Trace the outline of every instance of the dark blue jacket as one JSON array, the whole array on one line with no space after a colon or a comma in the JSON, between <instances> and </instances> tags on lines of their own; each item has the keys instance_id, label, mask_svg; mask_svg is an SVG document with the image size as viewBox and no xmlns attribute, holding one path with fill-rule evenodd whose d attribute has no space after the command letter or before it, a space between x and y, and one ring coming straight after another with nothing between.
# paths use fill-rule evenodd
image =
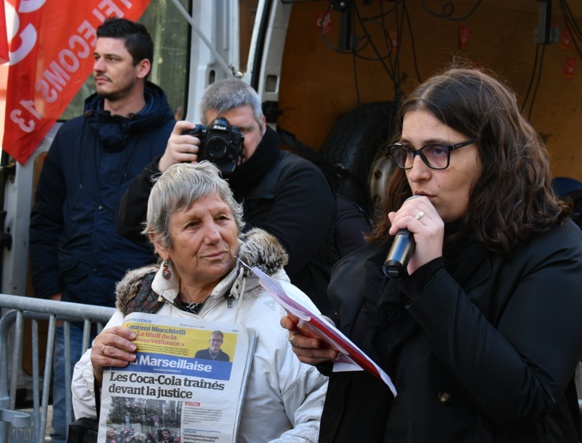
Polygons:
<instances>
[{"instance_id":1,"label":"dark blue jacket","mask_svg":"<svg viewBox=\"0 0 582 443\"><path fill-rule=\"evenodd\" d=\"M113 306L115 301L115 284L129 270L155 261L152 247L144 242L136 243L117 235L114 222L117 203L131 181L154 157L162 155L175 122L172 110L162 89L148 82L145 89L146 105L138 114L129 117L113 116L103 109L103 99L94 94L85 101L85 114L63 124L56 136L47 155L36 189L36 200L32 213L30 232L30 248L32 283L36 296L44 298L62 292L62 301Z\"/></svg>"}]
</instances>

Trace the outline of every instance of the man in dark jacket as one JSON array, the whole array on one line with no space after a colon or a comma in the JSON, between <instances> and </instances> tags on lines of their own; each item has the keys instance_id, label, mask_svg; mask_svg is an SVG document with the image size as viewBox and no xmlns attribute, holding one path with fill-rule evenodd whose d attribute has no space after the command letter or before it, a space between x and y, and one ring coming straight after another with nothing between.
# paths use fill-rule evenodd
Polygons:
<instances>
[{"instance_id":1,"label":"man in dark jacket","mask_svg":"<svg viewBox=\"0 0 582 443\"><path fill-rule=\"evenodd\" d=\"M262 228L276 237L284 247L289 255L289 263L285 268L292 282L310 297L324 314L333 315L332 308L326 296L331 267L338 257L333 244L333 223L336 212L335 196L325 176L314 164L290 152L281 150L281 141L277 133L267 126L262 110L260 98L252 88L240 79L219 80L207 88L200 104L200 112L202 123L211 127L216 118L221 117L240 129L244 137L242 157L232 172L222 170L237 200L243 203L246 226L245 231L254 227ZM199 160L201 138L184 132L195 128L195 124L185 121L176 123L163 156L154 160L134 181L120 202L116 224L119 233L135 240L140 238L147 207L147 201L152 185L152 179L173 164L180 162L195 162Z\"/></svg>"},{"instance_id":2,"label":"man in dark jacket","mask_svg":"<svg viewBox=\"0 0 582 443\"><path fill-rule=\"evenodd\" d=\"M211 360L229 362L230 358L228 354L222 351L221 347L224 341L224 335L221 331L217 330L212 332L209 341L209 347L198 351L195 354L195 359L207 359Z\"/></svg>"},{"instance_id":3,"label":"man in dark jacket","mask_svg":"<svg viewBox=\"0 0 582 443\"><path fill-rule=\"evenodd\" d=\"M36 201L31 217L30 238L32 283L37 297L79 303L115 306L115 285L129 269L139 267L154 261L152 249L144 243L138 244L120 236L115 232L114 215L119 199L131 181L151 159L162 154L175 121L165 94L159 87L147 81L153 57L153 43L145 27L125 19L111 18L98 28L94 67L94 74L97 93L86 99L84 115L64 123L57 134L48 153L36 190ZM57 328L53 388L53 442L64 442L67 428L65 398L65 371L63 326ZM82 325L71 325L71 371L82 352Z\"/></svg>"}]
</instances>

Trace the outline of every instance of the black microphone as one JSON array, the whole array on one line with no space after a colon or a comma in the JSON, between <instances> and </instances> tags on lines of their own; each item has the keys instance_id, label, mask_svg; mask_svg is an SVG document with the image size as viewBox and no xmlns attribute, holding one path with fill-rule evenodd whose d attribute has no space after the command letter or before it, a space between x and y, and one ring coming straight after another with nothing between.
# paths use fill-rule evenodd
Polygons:
<instances>
[{"instance_id":1,"label":"black microphone","mask_svg":"<svg viewBox=\"0 0 582 443\"><path fill-rule=\"evenodd\" d=\"M403 275L415 249L414 235L406 229L400 229L397 233L394 238L393 242L385 260L383 268L383 272L387 277L394 278L399 278ZM410 196L406 201L416 198L421 196Z\"/></svg>"}]
</instances>

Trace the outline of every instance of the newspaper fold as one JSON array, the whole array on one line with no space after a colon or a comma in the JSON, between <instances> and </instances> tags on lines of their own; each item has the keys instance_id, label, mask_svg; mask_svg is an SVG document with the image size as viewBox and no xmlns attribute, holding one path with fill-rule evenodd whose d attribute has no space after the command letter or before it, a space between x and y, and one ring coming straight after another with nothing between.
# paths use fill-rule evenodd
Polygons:
<instances>
[{"instance_id":1,"label":"newspaper fold","mask_svg":"<svg viewBox=\"0 0 582 443\"><path fill-rule=\"evenodd\" d=\"M250 267L245 264L259 279L261 285L286 311L298 317L301 323L307 325L326 342L340 353L338 361L334 363L333 372L364 370L385 382L396 398L397 392L389 376L372 360L338 329L321 316L313 312L286 294L280 283L266 274L257 267Z\"/></svg>"}]
</instances>

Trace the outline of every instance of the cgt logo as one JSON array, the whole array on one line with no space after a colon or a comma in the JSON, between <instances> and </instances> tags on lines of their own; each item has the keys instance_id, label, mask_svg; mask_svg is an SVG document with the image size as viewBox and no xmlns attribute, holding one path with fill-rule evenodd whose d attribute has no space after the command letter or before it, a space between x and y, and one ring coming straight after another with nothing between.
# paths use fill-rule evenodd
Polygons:
<instances>
[{"instance_id":1,"label":"cgt logo","mask_svg":"<svg viewBox=\"0 0 582 443\"><path fill-rule=\"evenodd\" d=\"M10 1L16 1L14 0L5 1L7 38L9 42L15 42L9 45L16 48L9 52L9 60L8 65L16 64L29 54L36 43L38 35L37 31L33 23L26 23L21 30L21 26L19 13L24 14L34 12L38 10L45 4L46 0L21 0L17 12L15 6Z\"/></svg>"},{"instance_id":2,"label":"cgt logo","mask_svg":"<svg viewBox=\"0 0 582 443\"><path fill-rule=\"evenodd\" d=\"M46 0L6 0L5 4L6 12L6 24L10 46L10 55L8 64L13 65L18 63L24 59L32 51L38 40L38 34L37 29L42 21L41 18L42 9L48 1ZM116 2L107 0L100 3L92 12L100 24L107 16L124 16L124 10L132 9L132 3L128 0L123 0ZM62 8L62 3L57 6L55 1L52 1L53 7L57 7ZM51 26L59 25L58 21L57 23L48 23L47 26ZM72 41L71 44L75 45L78 41Z\"/></svg>"}]
</instances>

